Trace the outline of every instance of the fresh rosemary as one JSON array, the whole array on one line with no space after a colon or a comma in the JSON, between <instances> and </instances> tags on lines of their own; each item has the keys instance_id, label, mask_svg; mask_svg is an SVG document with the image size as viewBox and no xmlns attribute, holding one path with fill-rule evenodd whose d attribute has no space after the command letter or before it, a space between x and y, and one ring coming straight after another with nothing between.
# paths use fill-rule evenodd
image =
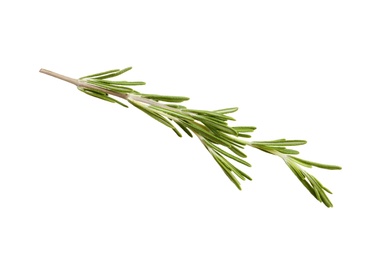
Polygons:
<instances>
[{"instance_id":1,"label":"fresh rosemary","mask_svg":"<svg viewBox=\"0 0 382 260\"><path fill-rule=\"evenodd\" d=\"M164 125L170 128L180 137L182 136L176 125L192 138L194 134L198 138L226 175L237 187L241 189L238 178L244 181L253 179L228 160L233 160L248 167L252 166L245 160L246 154L241 150L247 145L277 156L282 159L299 180L318 201L323 202L328 208L333 206L326 194L332 192L324 186L313 176L306 171L303 167L309 168L316 167L331 170L338 170L342 167L312 162L296 157L299 152L289 147L307 144L305 140L291 140L281 139L269 141L250 141L251 133L257 128L253 126L230 126L227 121L236 121L230 114L236 112L238 108L228 108L211 111L190 109L178 103L189 100L189 97L148 94L144 94L133 89L133 86L146 85L140 81L115 81L111 79L133 69L129 67L121 70L116 69L85 76L78 79L73 79L41 68L40 72L60 79L76 85L79 90L91 96L127 107L127 104L116 99L115 97L125 100L130 104Z\"/></svg>"}]
</instances>

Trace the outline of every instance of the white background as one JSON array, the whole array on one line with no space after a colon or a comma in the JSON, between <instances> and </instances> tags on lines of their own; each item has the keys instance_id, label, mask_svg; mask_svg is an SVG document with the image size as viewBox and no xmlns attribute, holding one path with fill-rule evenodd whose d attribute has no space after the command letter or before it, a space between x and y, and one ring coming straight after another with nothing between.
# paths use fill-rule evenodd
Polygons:
<instances>
[{"instance_id":1,"label":"white background","mask_svg":"<svg viewBox=\"0 0 382 260\"><path fill-rule=\"evenodd\" d=\"M0 259L322 259L381 259L381 175L380 156L381 112L382 54L382 10L380 1L205 1L69 1L58 3L50 1L8 1L0 3L0 66L1 72L0 123ZM188 107L210 109L238 106L237 124L258 126L253 139L299 138L308 140L308 144L300 149L302 158L341 165L343 171L310 170L314 175L333 191L331 209L316 201L279 159L252 149L245 149L253 166L245 171L255 180L245 182L241 192L236 189L197 140L186 137L180 139L171 131L133 108L128 109L92 98L77 91L74 86L39 73L41 67L74 77L125 66L134 66L125 79L146 81L147 85L139 88L142 92L190 96Z\"/></svg>"}]
</instances>

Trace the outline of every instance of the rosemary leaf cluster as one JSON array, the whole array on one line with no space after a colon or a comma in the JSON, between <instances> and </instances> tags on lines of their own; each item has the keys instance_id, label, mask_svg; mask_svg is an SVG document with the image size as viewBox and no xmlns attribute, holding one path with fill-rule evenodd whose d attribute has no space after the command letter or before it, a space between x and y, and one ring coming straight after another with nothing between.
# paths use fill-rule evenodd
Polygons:
<instances>
[{"instance_id":1,"label":"rosemary leaf cluster","mask_svg":"<svg viewBox=\"0 0 382 260\"><path fill-rule=\"evenodd\" d=\"M91 96L126 107L130 104L175 132L181 138L183 132L191 137L196 136L226 175L239 190L241 188L239 179L243 181L253 179L234 164L240 164L247 167L252 167L246 160L246 155L243 150L246 145L280 157L300 181L317 200L324 203L328 208L333 206L327 195L330 191L313 176L307 172L304 168L316 167L331 170L341 169L341 167L313 162L296 157L299 152L289 147L307 144L305 140L291 140L281 139L270 141L250 141L251 133L257 128L253 126L231 126L230 122L236 120L230 115L238 110L238 108L226 108L212 111L191 109L179 104L190 99L188 97L151 94L141 93L131 87L146 85L140 81L119 81L110 79L129 71L131 67L120 70L116 69L81 77L80 79L74 79L43 69L39 71L74 84L81 91ZM121 100L127 100L127 104Z\"/></svg>"}]
</instances>

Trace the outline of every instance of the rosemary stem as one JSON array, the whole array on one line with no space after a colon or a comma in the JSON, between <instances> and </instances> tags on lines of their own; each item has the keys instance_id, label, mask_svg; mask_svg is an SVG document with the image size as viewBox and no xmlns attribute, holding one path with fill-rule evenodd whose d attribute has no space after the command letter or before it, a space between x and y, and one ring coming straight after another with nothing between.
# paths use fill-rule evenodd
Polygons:
<instances>
[{"instance_id":1,"label":"rosemary stem","mask_svg":"<svg viewBox=\"0 0 382 260\"><path fill-rule=\"evenodd\" d=\"M41 68L39 72L42 73L46 74L53 77L57 78L70 83L76 85L78 84L78 80L73 78L68 77L52 71Z\"/></svg>"}]
</instances>

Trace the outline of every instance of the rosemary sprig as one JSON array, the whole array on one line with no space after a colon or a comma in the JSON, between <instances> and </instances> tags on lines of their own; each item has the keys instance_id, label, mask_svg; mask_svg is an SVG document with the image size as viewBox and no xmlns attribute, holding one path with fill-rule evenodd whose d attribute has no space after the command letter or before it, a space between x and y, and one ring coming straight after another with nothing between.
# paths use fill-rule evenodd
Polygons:
<instances>
[{"instance_id":1,"label":"rosemary sprig","mask_svg":"<svg viewBox=\"0 0 382 260\"><path fill-rule=\"evenodd\" d=\"M280 157L283 160L298 179L318 201L323 202L328 208L333 206L326 194L332 192L324 186L313 176L301 167L309 168L316 167L331 170L338 170L342 167L313 162L296 157L299 152L289 147L307 144L305 140L291 140L281 139L270 141L250 141L251 133L257 128L253 126L230 126L228 121L236 121L229 114L236 112L239 108L226 108L212 111L191 109L178 104L190 99L188 97L151 94L140 93L130 87L145 85L142 81L115 81L111 79L133 69L129 67L121 70L116 69L85 76L78 79L70 78L41 68L40 72L63 80L76 85L79 90L88 95L127 107L127 104L116 99L116 97L126 101L162 124L170 128L181 138L182 134L175 125L179 126L189 137L196 136L201 142L230 180L241 190L239 179L244 180L253 180L248 175L234 165L231 160L251 168L251 165L244 159L246 155L242 150L246 145Z\"/></svg>"}]
</instances>

